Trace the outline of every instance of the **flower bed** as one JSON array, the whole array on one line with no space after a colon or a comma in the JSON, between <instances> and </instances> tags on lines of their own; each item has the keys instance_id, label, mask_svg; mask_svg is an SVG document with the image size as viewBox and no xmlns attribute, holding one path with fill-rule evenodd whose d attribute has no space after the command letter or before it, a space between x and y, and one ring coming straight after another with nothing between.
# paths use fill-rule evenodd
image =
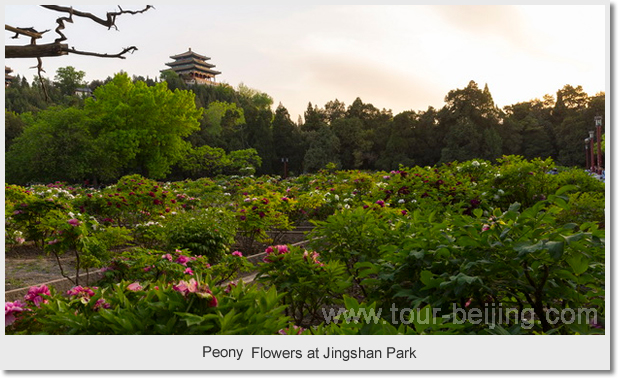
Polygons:
<instances>
[{"instance_id":1,"label":"flower bed","mask_svg":"<svg viewBox=\"0 0 618 378\"><path fill-rule=\"evenodd\" d=\"M605 252L604 229L604 184L575 169L561 169L558 174L546 174L554 167L550 159L528 161L508 155L494 164L478 160L432 167L412 167L390 172L325 172L285 180L275 177L232 177L224 179L161 183L130 175L103 189L72 187L62 183L24 188L6 185L6 247L33 242L44 252L59 259L72 255L76 266L63 272L67 275L87 269L104 269L104 277L87 297L67 294L65 288L42 296L49 302L25 306L12 302L4 311L16 318L8 333L52 332L38 317L67 323L54 333L231 333L340 334L359 333L394 334L443 333L466 334L503 333L603 333ZM306 223L316 226L308 236L314 240L302 248L285 246L280 236ZM257 284L242 284L240 289L220 287L254 268L246 256L266 257L258 265ZM462 314L502 307L516 310L498 319L482 315L479 322L460 322ZM403 318L389 317L388 309L432 310L432 326L424 326L408 312ZM554 311L560 314L585 308L596 316L575 323L563 318L547 318ZM239 310L248 311L246 328L234 328L228 323L240 316ZM382 313L375 322L358 320L358 311ZM137 321L138 312L160 319L158 325ZM263 306L250 309L241 298L262 301ZM279 320L259 326L264 317L276 316ZM43 328L35 329L29 322L36 318ZM70 308L75 317L60 314ZM110 307L95 305L102 298ZM128 248L123 252L113 252L120 245ZM68 326L81 322L95 326ZM75 279L74 287L85 287Z\"/></svg>"}]
</instances>

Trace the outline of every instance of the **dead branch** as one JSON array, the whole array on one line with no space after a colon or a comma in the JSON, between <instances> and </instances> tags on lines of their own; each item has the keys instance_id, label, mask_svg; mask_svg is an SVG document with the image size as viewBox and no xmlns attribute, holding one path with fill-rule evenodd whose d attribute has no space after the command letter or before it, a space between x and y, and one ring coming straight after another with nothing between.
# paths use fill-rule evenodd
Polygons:
<instances>
[{"instance_id":1,"label":"dead branch","mask_svg":"<svg viewBox=\"0 0 618 378\"><path fill-rule=\"evenodd\" d=\"M48 30L41 32L37 32L35 29L31 28L18 28L5 24L5 30L11 31L16 33L14 37L11 38L16 39L20 36L18 35L23 35L28 36L34 39L40 39L44 33L48 32L50 30Z\"/></svg>"},{"instance_id":2,"label":"dead branch","mask_svg":"<svg viewBox=\"0 0 618 378\"><path fill-rule=\"evenodd\" d=\"M38 66L34 67L31 68L37 68L38 76L41 86L43 89L46 101L49 101L50 99L44 80L41 74L43 72L45 72L42 65L42 61L41 57L37 57Z\"/></svg>"},{"instance_id":3,"label":"dead branch","mask_svg":"<svg viewBox=\"0 0 618 378\"><path fill-rule=\"evenodd\" d=\"M19 46L5 46L5 58L26 58L49 57L67 55L69 51L67 44L53 43L49 43L51 44L35 45L35 44Z\"/></svg>"},{"instance_id":4,"label":"dead branch","mask_svg":"<svg viewBox=\"0 0 618 378\"><path fill-rule=\"evenodd\" d=\"M108 12L105 20L87 12L82 12L69 7L60 6L56 5L40 5L43 7L55 11L68 13L71 15L87 18L111 29L113 27L117 29L115 23L116 17L122 14L133 14L143 13L150 9L155 7L151 5L147 5L143 10L137 11L130 11L124 10L119 6L120 12Z\"/></svg>"},{"instance_id":5,"label":"dead branch","mask_svg":"<svg viewBox=\"0 0 618 378\"><path fill-rule=\"evenodd\" d=\"M128 47L119 53L115 54L105 54L76 50L73 46L69 49L68 45L60 42L66 41L67 37L61 31L65 29L65 22L73 23L73 16L87 18L110 29L113 27L117 30L116 21L116 17L125 14L136 14L145 12L155 6L147 5L144 9L136 11L124 10L119 6L119 12L108 12L105 19L100 18L90 13L84 12L68 7L56 5L41 5L42 7L54 11L68 13L68 17L60 17L55 21L58 25L54 31L60 36L53 43L41 45L36 45L36 40L42 38L42 35L50 30L39 32L32 28L18 28L5 24L5 29L15 33L13 39L17 39L21 35L27 36L31 38L31 45L15 46L9 46L5 45L5 58L36 58L38 62L37 66L39 79L44 90L46 98L49 99L41 73L44 72L41 58L46 57L66 55L70 53L74 54L92 56L104 58L115 58L126 59L124 55L128 53L132 53L138 49L134 46Z\"/></svg>"},{"instance_id":6,"label":"dead branch","mask_svg":"<svg viewBox=\"0 0 618 378\"><path fill-rule=\"evenodd\" d=\"M81 51L77 50L74 48L69 49L68 51L73 54L92 56L106 58L115 58L126 59L125 54L129 52L132 53L137 50L139 50L134 46L133 46L125 48L121 53L111 55L109 54L102 54L98 53Z\"/></svg>"}]
</instances>

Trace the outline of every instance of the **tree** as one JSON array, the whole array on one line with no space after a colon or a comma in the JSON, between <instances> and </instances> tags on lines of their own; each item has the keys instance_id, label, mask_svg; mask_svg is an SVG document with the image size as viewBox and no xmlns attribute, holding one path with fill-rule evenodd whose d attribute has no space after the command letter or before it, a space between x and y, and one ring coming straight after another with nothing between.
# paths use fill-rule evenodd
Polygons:
<instances>
[{"instance_id":1,"label":"tree","mask_svg":"<svg viewBox=\"0 0 618 378\"><path fill-rule=\"evenodd\" d=\"M96 16L90 13L82 12L71 7L67 7L55 5L40 5L44 8L62 13L68 13L68 17L60 17L55 21L58 25L54 31L60 36L53 43L42 45L37 45L36 40L41 39L49 30L40 32L31 28L18 28L5 24L5 30L15 33L15 39L22 35L30 38L30 44L19 46L5 45L5 58L36 58L66 55L70 53L74 54L95 56L100 57L109 57L125 59L124 54L137 50L136 46L127 47L121 52L113 55L81 51L62 43L67 40L66 36L60 31L66 28L65 22L73 23L73 16L89 19L109 29L113 28L117 29L116 24L116 18L123 14L133 14L142 13L154 7L149 5L141 11L132 11L124 10L119 7L119 11L115 12L108 12L105 19Z\"/></svg>"},{"instance_id":2,"label":"tree","mask_svg":"<svg viewBox=\"0 0 618 378\"><path fill-rule=\"evenodd\" d=\"M304 133L309 132L315 132L319 130L323 125L326 125L324 113L316 106L314 106L309 101L307 109L304 114L304 121L302 125L301 124L301 129Z\"/></svg>"},{"instance_id":3,"label":"tree","mask_svg":"<svg viewBox=\"0 0 618 378\"><path fill-rule=\"evenodd\" d=\"M250 106L245 109L245 117L247 124L246 128L247 136L247 144L250 148L254 148L258 153L262 160L262 164L257 171L258 174L271 174L273 171L272 165L275 154L272 132L272 124L273 114L270 109L259 108L254 106Z\"/></svg>"},{"instance_id":4,"label":"tree","mask_svg":"<svg viewBox=\"0 0 618 378\"><path fill-rule=\"evenodd\" d=\"M288 110L280 103L276 110L272 125L273 140L274 146L274 160L273 162L274 172L283 175L282 159L287 159L288 167L289 172L302 173L302 166L305 153L303 142L299 127L291 120Z\"/></svg>"},{"instance_id":5,"label":"tree","mask_svg":"<svg viewBox=\"0 0 618 378\"><path fill-rule=\"evenodd\" d=\"M330 101L325 104L324 110L324 114L327 124L332 125L335 120L345 118L346 114L345 104L336 99L334 101Z\"/></svg>"},{"instance_id":6,"label":"tree","mask_svg":"<svg viewBox=\"0 0 618 378\"><path fill-rule=\"evenodd\" d=\"M312 135L310 142L310 146L305 155L304 162L304 168L306 172L315 172L326 167L327 163L333 163L340 167L340 163L338 158L339 150L339 141L337 137L333 132L330 127L324 125Z\"/></svg>"},{"instance_id":7,"label":"tree","mask_svg":"<svg viewBox=\"0 0 618 378\"><path fill-rule=\"evenodd\" d=\"M58 68L56 74L54 78L55 82L54 83L59 89L62 95L69 96L74 94L76 89L84 85L83 80L85 76L85 71L78 71L72 66Z\"/></svg>"},{"instance_id":8,"label":"tree","mask_svg":"<svg viewBox=\"0 0 618 378\"><path fill-rule=\"evenodd\" d=\"M243 108L237 107L236 103L230 103L219 101L212 101L205 110L201 122L200 130L189 137L189 141L195 146L209 145L223 148L227 150L232 150L245 148L244 126L246 125Z\"/></svg>"},{"instance_id":9,"label":"tree","mask_svg":"<svg viewBox=\"0 0 618 378\"><path fill-rule=\"evenodd\" d=\"M339 141L339 159L342 169L359 169L363 164L363 159L365 155L369 150L372 145L365 138L366 133L361 120L357 118L351 118L347 119L341 118L335 120L330 127Z\"/></svg>"},{"instance_id":10,"label":"tree","mask_svg":"<svg viewBox=\"0 0 618 378\"><path fill-rule=\"evenodd\" d=\"M39 113L29 121L22 134L15 139L6 155L6 180L11 183L24 184L31 182L51 182L56 180L74 182L79 182L93 173L93 163L97 160L96 151L92 149L92 139L88 126L88 118L82 110L74 108L53 107Z\"/></svg>"},{"instance_id":11,"label":"tree","mask_svg":"<svg viewBox=\"0 0 618 378\"><path fill-rule=\"evenodd\" d=\"M63 42L67 40L66 36L62 32L66 27L65 22L73 23L73 16L89 19L109 29L113 28L117 29L116 24L117 17L123 14L133 14L143 13L154 7L150 5L143 9L138 11L123 10L120 6L118 12L107 12L105 19L96 16L90 13L80 11L71 7L67 7L55 5L40 5L44 8L61 13L67 13L69 17L60 17L56 19L57 26L55 30L59 37L54 42L41 45L36 44L37 40L41 39L49 30L43 31L38 31L32 28L20 28L5 24L5 30L15 33L13 39L17 39L20 36L25 36L30 38L30 43L25 45L18 46L12 45L5 45L5 58L36 58L38 62L37 66L39 79L42 81L41 71L43 73L42 61L41 57L52 57L73 54L93 56L107 58L114 58L125 59L126 54L137 50L136 46L131 46L124 49L119 53L115 54L104 54L92 52L88 52L76 49ZM42 86L45 92L46 87Z\"/></svg>"},{"instance_id":12,"label":"tree","mask_svg":"<svg viewBox=\"0 0 618 378\"><path fill-rule=\"evenodd\" d=\"M267 94L259 91L255 89L249 87L242 83L240 83L238 87L238 94L239 92L241 102L243 106L250 105L255 107L261 110L270 110L273 103L273 99Z\"/></svg>"},{"instance_id":13,"label":"tree","mask_svg":"<svg viewBox=\"0 0 618 378\"><path fill-rule=\"evenodd\" d=\"M406 166L413 166L415 162L412 156L414 155L416 147L419 143L416 139L415 134L419 125L417 114L412 111L404 111L394 117L390 135L389 136L385 151L381 155L377 163L377 168L383 170L387 171L398 168L400 164Z\"/></svg>"},{"instance_id":14,"label":"tree","mask_svg":"<svg viewBox=\"0 0 618 378\"><path fill-rule=\"evenodd\" d=\"M441 113L440 124L446 129L445 144L441 158L441 162L448 162L452 160L467 160L473 158L494 159L501 155L501 139L496 130L502 122L502 113L495 105L487 85L481 91L475 81L471 81L466 88L450 91L445 99L446 105Z\"/></svg>"},{"instance_id":15,"label":"tree","mask_svg":"<svg viewBox=\"0 0 618 378\"><path fill-rule=\"evenodd\" d=\"M5 152L7 151L13 142L17 137L21 135L25 127L24 121L14 112L9 111L5 109Z\"/></svg>"},{"instance_id":16,"label":"tree","mask_svg":"<svg viewBox=\"0 0 618 378\"><path fill-rule=\"evenodd\" d=\"M103 179L111 179L124 172L137 173L150 178L163 178L170 171L170 167L182 158L191 145L182 139L199 129L199 120L202 114L202 109L196 109L193 93L188 91L169 91L165 82L150 87L140 81L133 83L126 73L116 75L110 83L100 87L94 92L96 99L86 99L85 110L92 120L92 131L96 148L104 152L98 164Z\"/></svg>"}]
</instances>

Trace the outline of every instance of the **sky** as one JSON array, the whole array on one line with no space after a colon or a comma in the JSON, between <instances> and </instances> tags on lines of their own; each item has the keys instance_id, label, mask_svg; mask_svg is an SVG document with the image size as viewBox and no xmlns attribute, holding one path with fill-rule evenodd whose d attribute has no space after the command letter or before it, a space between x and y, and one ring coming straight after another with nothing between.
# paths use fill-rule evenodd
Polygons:
<instances>
[{"instance_id":1,"label":"sky","mask_svg":"<svg viewBox=\"0 0 618 378\"><path fill-rule=\"evenodd\" d=\"M337 98L348 106L357 98L380 109L390 109L395 114L408 110L425 111L429 107L442 108L448 91L465 88L472 79L482 88L487 84L496 104L501 107L554 94L566 85L581 86L589 96L606 90L609 47L606 28L608 5L592 5L380 5L240 4L233 2L197 5L159 5L143 14L119 16L116 23L118 30L110 30L86 19L77 18L63 30L69 45L79 50L114 54L129 46L136 46L138 50L123 60L70 55L43 59L44 75L52 79L59 67L71 66L86 73L85 81L102 80L123 70L132 76L158 77L172 56L189 50L209 57L220 73L216 80L237 87L240 83L268 94L274 99L274 108L280 103L286 107L294 121L306 110L309 102L320 107ZM32 27L40 31L51 29L38 44L52 42L57 36L54 31L56 18L66 15L32 5L6 5L4 23L17 27ZM31 80L36 74L36 59L5 59L5 65ZM103 17L107 11L117 10L116 6L77 5L73 7ZM13 34L5 31L5 45L30 43L26 38L12 39ZM123 9L139 10L145 6L127 6Z\"/></svg>"}]
</instances>

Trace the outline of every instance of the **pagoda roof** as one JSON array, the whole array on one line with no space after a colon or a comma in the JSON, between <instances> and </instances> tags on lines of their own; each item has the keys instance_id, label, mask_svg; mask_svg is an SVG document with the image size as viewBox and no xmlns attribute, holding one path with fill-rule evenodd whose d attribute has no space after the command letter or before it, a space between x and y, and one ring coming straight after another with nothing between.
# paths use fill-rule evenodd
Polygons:
<instances>
[{"instance_id":1,"label":"pagoda roof","mask_svg":"<svg viewBox=\"0 0 618 378\"><path fill-rule=\"evenodd\" d=\"M171 59L175 59L175 60L179 59L192 57L197 58L201 60L210 60L211 58L193 52L190 47L188 51L178 55L170 56Z\"/></svg>"},{"instance_id":2,"label":"pagoda roof","mask_svg":"<svg viewBox=\"0 0 618 378\"><path fill-rule=\"evenodd\" d=\"M208 67L195 65L183 65L181 66L176 66L172 67L172 70L178 73L185 72L201 72L208 73L214 75L220 74L222 72L214 70L213 70Z\"/></svg>"},{"instance_id":3,"label":"pagoda roof","mask_svg":"<svg viewBox=\"0 0 618 378\"><path fill-rule=\"evenodd\" d=\"M209 63L206 62L202 60L193 58L185 58L183 59L179 59L173 62L167 63L166 64L166 65L171 67L183 65L191 65L191 64L208 67L208 68L212 68L216 66L216 65Z\"/></svg>"},{"instance_id":4,"label":"pagoda roof","mask_svg":"<svg viewBox=\"0 0 618 378\"><path fill-rule=\"evenodd\" d=\"M213 70L199 70L191 69L188 69L184 70L176 70L174 71L180 75L189 73L193 72L200 73L207 73L214 76L220 74L221 74L221 72Z\"/></svg>"}]
</instances>

